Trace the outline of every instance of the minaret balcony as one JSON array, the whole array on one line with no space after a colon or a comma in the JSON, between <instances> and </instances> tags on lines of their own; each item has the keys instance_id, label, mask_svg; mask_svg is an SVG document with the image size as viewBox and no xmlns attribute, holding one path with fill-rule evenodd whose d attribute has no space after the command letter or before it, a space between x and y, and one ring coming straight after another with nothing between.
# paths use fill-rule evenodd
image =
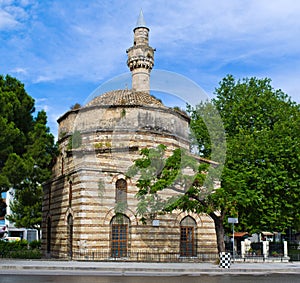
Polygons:
<instances>
[{"instance_id":1,"label":"minaret balcony","mask_svg":"<svg viewBox=\"0 0 300 283\"><path fill-rule=\"evenodd\" d=\"M127 64L131 71L137 68L144 68L149 69L151 70L153 68L154 62L153 58L151 58L143 56L139 56L137 57L131 57L131 58L127 60Z\"/></svg>"}]
</instances>

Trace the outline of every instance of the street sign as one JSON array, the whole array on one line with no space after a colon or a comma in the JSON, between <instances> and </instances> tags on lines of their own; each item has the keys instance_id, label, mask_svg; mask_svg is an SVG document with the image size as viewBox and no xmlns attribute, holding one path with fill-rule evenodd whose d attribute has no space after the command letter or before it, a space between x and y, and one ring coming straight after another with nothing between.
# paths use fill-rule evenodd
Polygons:
<instances>
[{"instance_id":1,"label":"street sign","mask_svg":"<svg viewBox=\"0 0 300 283\"><path fill-rule=\"evenodd\" d=\"M234 224L238 223L238 218L228 218L228 223L230 223Z\"/></svg>"}]
</instances>

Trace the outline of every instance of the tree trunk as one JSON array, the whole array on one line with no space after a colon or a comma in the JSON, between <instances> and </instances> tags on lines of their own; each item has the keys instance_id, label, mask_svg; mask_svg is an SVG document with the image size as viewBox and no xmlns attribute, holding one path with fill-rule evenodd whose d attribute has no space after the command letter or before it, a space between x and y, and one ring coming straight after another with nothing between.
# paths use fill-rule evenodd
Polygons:
<instances>
[{"instance_id":1,"label":"tree trunk","mask_svg":"<svg viewBox=\"0 0 300 283\"><path fill-rule=\"evenodd\" d=\"M210 215L214 221L215 225L215 228L217 240L217 248L219 253L225 251L224 233L223 219L222 215L218 216L214 213L211 213Z\"/></svg>"}]
</instances>

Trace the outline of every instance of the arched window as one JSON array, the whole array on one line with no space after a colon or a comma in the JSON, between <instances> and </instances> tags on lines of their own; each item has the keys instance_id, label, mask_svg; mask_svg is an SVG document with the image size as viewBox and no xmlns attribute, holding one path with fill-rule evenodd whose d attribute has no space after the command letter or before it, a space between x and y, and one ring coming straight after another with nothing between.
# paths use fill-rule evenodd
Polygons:
<instances>
[{"instance_id":1,"label":"arched window","mask_svg":"<svg viewBox=\"0 0 300 283\"><path fill-rule=\"evenodd\" d=\"M126 180L122 179L118 179L116 182L116 193L115 197L116 203L121 203L119 202L126 203L127 203L127 184Z\"/></svg>"},{"instance_id":2,"label":"arched window","mask_svg":"<svg viewBox=\"0 0 300 283\"><path fill-rule=\"evenodd\" d=\"M191 217L187 216L181 221L180 226L180 255L189 257L196 256L196 241L195 236L196 224L195 220Z\"/></svg>"},{"instance_id":3,"label":"arched window","mask_svg":"<svg viewBox=\"0 0 300 283\"><path fill-rule=\"evenodd\" d=\"M52 218L48 217L47 222L47 253L50 253L51 251L51 232L52 234L51 227L51 219Z\"/></svg>"},{"instance_id":4,"label":"arched window","mask_svg":"<svg viewBox=\"0 0 300 283\"><path fill-rule=\"evenodd\" d=\"M67 223L67 237L68 235L67 240L68 238L67 249L69 258L73 259L72 258L73 254L73 217L70 213L68 216Z\"/></svg>"},{"instance_id":5,"label":"arched window","mask_svg":"<svg viewBox=\"0 0 300 283\"><path fill-rule=\"evenodd\" d=\"M111 256L115 258L126 257L127 255L128 244L129 226L130 223L129 218L122 214L117 214L119 215L114 216L111 221Z\"/></svg>"}]
</instances>

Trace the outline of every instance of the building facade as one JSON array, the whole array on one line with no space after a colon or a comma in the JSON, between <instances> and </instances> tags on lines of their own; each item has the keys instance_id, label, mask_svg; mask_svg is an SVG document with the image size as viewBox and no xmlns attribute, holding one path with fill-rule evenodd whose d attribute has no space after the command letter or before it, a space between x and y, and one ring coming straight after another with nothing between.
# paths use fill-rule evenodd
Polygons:
<instances>
[{"instance_id":1,"label":"building facade","mask_svg":"<svg viewBox=\"0 0 300 283\"><path fill-rule=\"evenodd\" d=\"M128 179L125 175L134 160L140 157L140 149L151 148L162 144L166 145L169 152L177 148L189 149L189 118L185 113L167 107L150 94L150 75L154 62L154 49L149 46L149 31L141 12L134 30L134 44L127 51L128 57L127 64L132 74L132 89L110 91L94 98L83 107L69 111L59 118L59 147L61 152L53 169L53 177L44 187L42 241L42 248L46 257L92 260L102 260L117 259L141 261L167 259L192 258L196 259L205 254L217 253L214 221L207 214L195 214L178 211L171 214L155 215L143 225L136 211L138 201L135 196L137 192L136 179Z\"/></svg>"}]
</instances>

